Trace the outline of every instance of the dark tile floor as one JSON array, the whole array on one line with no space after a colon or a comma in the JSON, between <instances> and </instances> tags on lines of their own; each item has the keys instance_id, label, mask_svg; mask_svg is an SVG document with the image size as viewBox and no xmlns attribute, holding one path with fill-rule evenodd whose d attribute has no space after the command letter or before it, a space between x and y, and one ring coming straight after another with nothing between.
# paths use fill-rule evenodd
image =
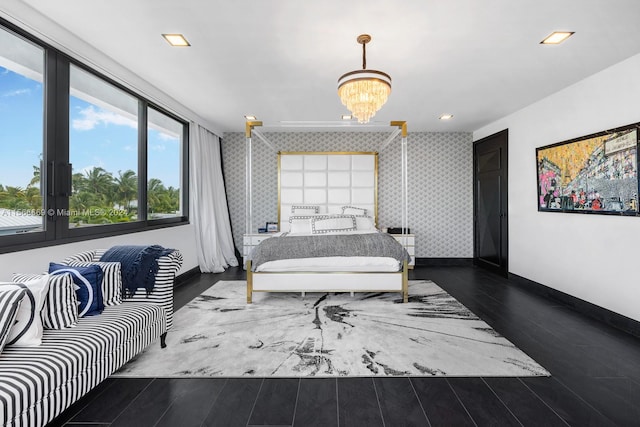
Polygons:
<instances>
[{"instance_id":1,"label":"dark tile floor","mask_svg":"<svg viewBox=\"0 0 640 427\"><path fill-rule=\"evenodd\" d=\"M50 425L87 426L324 426L567 426L640 426L640 340L519 287L515 282L474 267L419 267L411 272L410 279L431 279L551 372L552 377L494 378L433 377L425 378L227 378L155 379L109 378L60 416ZM217 281L245 279L242 270L234 268L224 273L199 275L179 287L174 294L177 309Z\"/></svg>"}]
</instances>

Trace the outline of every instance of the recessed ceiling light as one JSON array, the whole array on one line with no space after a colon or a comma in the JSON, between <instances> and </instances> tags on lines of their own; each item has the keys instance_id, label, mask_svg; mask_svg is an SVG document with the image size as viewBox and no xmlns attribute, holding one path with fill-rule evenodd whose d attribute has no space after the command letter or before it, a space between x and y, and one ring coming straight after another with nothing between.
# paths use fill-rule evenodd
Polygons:
<instances>
[{"instance_id":1,"label":"recessed ceiling light","mask_svg":"<svg viewBox=\"0 0 640 427\"><path fill-rule=\"evenodd\" d=\"M342 115L341 118L343 120L351 120L352 118L352 116L350 115Z\"/></svg>"},{"instance_id":2,"label":"recessed ceiling light","mask_svg":"<svg viewBox=\"0 0 640 427\"><path fill-rule=\"evenodd\" d=\"M252 121L256 120L256 116L250 115L246 115L244 116L246 120L251 121Z\"/></svg>"},{"instance_id":3,"label":"recessed ceiling light","mask_svg":"<svg viewBox=\"0 0 640 427\"><path fill-rule=\"evenodd\" d=\"M438 118L441 120L449 120L453 118L453 115L451 114L443 114Z\"/></svg>"},{"instance_id":4,"label":"recessed ceiling light","mask_svg":"<svg viewBox=\"0 0 640 427\"><path fill-rule=\"evenodd\" d=\"M557 31L552 33L539 43L542 44L560 44L572 35L575 33L573 32L561 32Z\"/></svg>"},{"instance_id":5,"label":"recessed ceiling light","mask_svg":"<svg viewBox=\"0 0 640 427\"><path fill-rule=\"evenodd\" d=\"M190 46L190 44L182 34L162 34L162 35L171 46L182 47Z\"/></svg>"}]
</instances>

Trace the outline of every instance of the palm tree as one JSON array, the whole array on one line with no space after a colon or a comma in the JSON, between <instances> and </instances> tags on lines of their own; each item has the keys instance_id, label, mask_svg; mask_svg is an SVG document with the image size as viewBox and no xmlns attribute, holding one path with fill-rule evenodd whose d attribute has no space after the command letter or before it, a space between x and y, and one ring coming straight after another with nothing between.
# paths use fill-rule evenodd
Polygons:
<instances>
[{"instance_id":1,"label":"palm tree","mask_svg":"<svg viewBox=\"0 0 640 427\"><path fill-rule=\"evenodd\" d=\"M167 189L167 195L169 200L170 208L170 212L176 212L179 210L180 206L180 192L179 188L175 188L171 186Z\"/></svg>"},{"instance_id":2,"label":"palm tree","mask_svg":"<svg viewBox=\"0 0 640 427\"><path fill-rule=\"evenodd\" d=\"M28 203L31 209L42 209L42 197L39 189L35 187L28 186L24 192L26 202Z\"/></svg>"},{"instance_id":3,"label":"palm tree","mask_svg":"<svg viewBox=\"0 0 640 427\"><path fill-rule=\"evenodd\" d=\"M113 192L113 186L114 180L111 174L101 167L95 167L92 169L85 172L86 178L86 182L85 183L87 191L96 195L103 201L106 202L110 200Z\"/></svg>"},{"instance_id":4,"label":"palm tree","mask_svg":"<svg viewBox=\"0 0 640 427\"><path fill-rule=\"evenodd\" d=\"M137 197L138 180L135 172L131 170L128 170L123 173L118 170L118 177L114 179L116 186L116 195L118 203L125 207L129 212L131 201Z\"/></svg>"},{"instance_id":5,"label":"palm tree","mask_svg":"<svg viewBox=\"0 0 640 427\"><path fill-rule=\"evenodd\" d=\"M26 197L26 194L24 189L20 187L6 186L3 193L0 199L2 207L15 210L28 209L32 209Z\"/></svg>"},{"instance_id":6,"label":"palm tree","mask_svg":"<svg viewBox=\"0 0 640 427\"><path fill-rule=\"evenodd\" d=\"M152 178L148 181L147 194L147 199L148 211L152 213L155 212L161 212L160 206L162 201L162 196L166 189L162 183L162 181L156 178Z\"/></svg>"},{"instance_id":7,"label":"palm tree","mask_svg":"<svg viewBox=\"0 0 640 427\"><path fill-rule=\"evenodd\" d=\"M41 178L41 167L39 166L32 166L33 168L33 176L29 183L28 182L27 188L37 185L40 186Z\"/></svg>"},{"instance_id":8,"label":"palm tree","mask_svg":"<svg viewBox=\"0 0 640 427\"><path fill-rule=\"evenodd\" d=\"M83 174L81 173L74 173L72 176L72 194L76 194L85 189L86 189L86 180Z\"/></svg>"}]
</instances>

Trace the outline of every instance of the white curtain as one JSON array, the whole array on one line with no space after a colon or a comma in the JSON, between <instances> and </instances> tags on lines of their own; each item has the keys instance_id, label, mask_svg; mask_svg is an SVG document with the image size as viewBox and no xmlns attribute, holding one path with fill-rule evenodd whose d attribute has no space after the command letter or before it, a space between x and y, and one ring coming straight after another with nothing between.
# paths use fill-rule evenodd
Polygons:
<instances>
[{"instance_id":1,"label":"white curtain","mask_svg":"<svg viewBox=\"0 0 640 427\"><path fill-rule=\"evenodd\" d=\"M192 122L190 128L190 174L191 188L190 192L191 206L190 216L195 226L198 262L201 271L205 273L216 272L222 272L227 266L238 266L238 261L235 254L222 171L220 148L220 138L199 125Z\"/></svg>"}]
</instances>

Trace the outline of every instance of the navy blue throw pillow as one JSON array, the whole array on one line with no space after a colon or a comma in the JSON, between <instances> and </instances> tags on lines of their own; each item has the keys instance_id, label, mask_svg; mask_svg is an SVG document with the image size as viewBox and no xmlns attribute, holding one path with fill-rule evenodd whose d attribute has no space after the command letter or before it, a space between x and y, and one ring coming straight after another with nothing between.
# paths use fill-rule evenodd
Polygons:
<instances>
[{"instance_id":1,"label":"navy blue throw pillow","mask_svg":"<svg viewBox=\"0 0 640 427\"><path fill-rule=\"evenodd\" d=\"M103 272L99 265L95 265L84 267L73 267L61 264L49 263L49 274L59 274L70 273L73 278L79 305L78 310L78 317L91 316L101 314L104 308L102 290Z\"/></svg>"}]
</instances>

